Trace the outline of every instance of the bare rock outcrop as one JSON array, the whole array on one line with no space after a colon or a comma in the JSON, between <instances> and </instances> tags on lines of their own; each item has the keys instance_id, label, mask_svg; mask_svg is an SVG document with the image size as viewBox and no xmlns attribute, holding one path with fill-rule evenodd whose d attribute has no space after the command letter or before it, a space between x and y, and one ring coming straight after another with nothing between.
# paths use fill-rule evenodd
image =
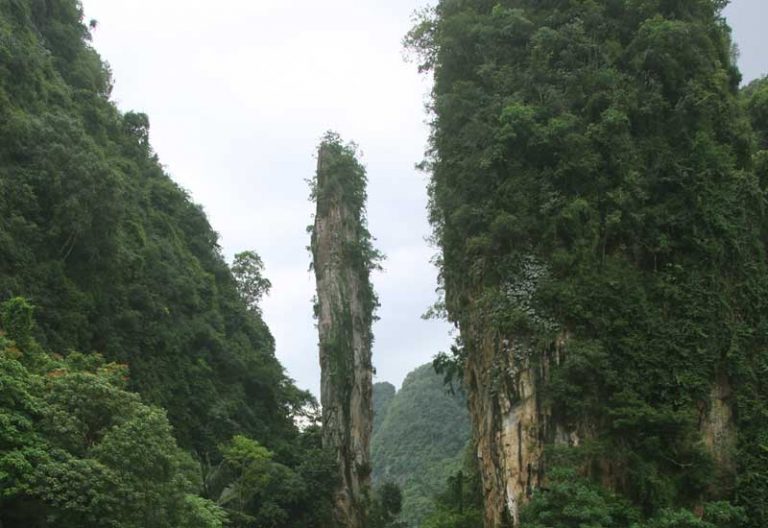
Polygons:
<instances>
[{"instance_id":1,"label":"bare rock outcrop","mask_svg":"<svg viewBox=\"0 0 768 528\"><path fill-rule=\"evenodd\" d=\"M319 334L319 356L321 368L321 397L324 445L335 452L339 470L339 485L335 497L335 516L337 525L346 528L362 528L365 523L370 484L370 441L373 417L372 401L371 326L376 299L369 280L370 270L375 267L376 253L371 247L364 216L365 188L365 171L356 159L354 146L343 144L335 134L328 134L318 149L317 175L312 187L317 206L311 244L317 287L316 315Z\"/></svg>"}]
</instances>

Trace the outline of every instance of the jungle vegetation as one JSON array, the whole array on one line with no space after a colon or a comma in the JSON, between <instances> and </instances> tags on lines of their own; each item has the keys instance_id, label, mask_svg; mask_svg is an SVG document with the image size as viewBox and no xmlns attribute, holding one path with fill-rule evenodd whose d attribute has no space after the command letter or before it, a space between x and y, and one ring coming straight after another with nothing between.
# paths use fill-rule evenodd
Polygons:
<instances>
[{"instance_id":1,"label":"jungle vegetation","mask_svg":"<svg viewBox=\"0 0 768 528\"><path fill-rule=\"evenodd\" d=\"M459 373L482 352L466 330L481 317L497 335L519 345L506 359L498 356L495 382L502 392L521 358L540 366L556 345L563 348L562 360L543 382L543 397L555 420L570 429L594 431L589 440L563 454L550 445L545 456L549 489L536 491L521 518L523 526L556 528L581 526L758 527L768 525L768 385L768 270L766 266L766 80L760 80L743 89L721 0L442 0L422 17L406 40L420 57L420 68L433 75L431 148L424 166L430 173L431 215L448 318L462 327L462 340L439 362ZM698 427L716 384L728 387L736 438L729 452L708 452ZM610 461L613 474L602 472L599 461ZM601 477L614 481L603 487Z\"/></svg>"},{"instance_id":2,"label":"jungle vegetation","mask_svg":"<svg viewBox=\"0 0 768 528\"><path fill-rule=\"evenodd\" d=\"M561 339L564 355L543 386L544 401L560 424L596 432L577 447L545 450L547 485L533 492L519 519L526 528L761 528L768 525L768 216L768 79L742 86L728 27L720 14L726 0L443 0L426 12L406 39L434 80L431 147L423 167L430 172L431 216L445 298L438 308L463 330L478 315L521 347L492 373L495 392L504 391L521 357L540 363ZM151 146L149 117L119 110L110 98L112 74L93 48L78 0L0 0L0 524L5 528L275 528L325 528L333 522L333 490L338 488L338 460L324 445L315 400L292 383L274 355L274 341L261 316L260 302L271 288L258 252L244 251L229 266L203 211L166 173ZM411 374L399 394L390 386L374 387L373 469L376 486L366 499L368 527L476 528L482 520L482 479L471 447L465 451L467 421L462 398L450 396L426 366ZM727 385L735 437L732 448L716 457L702 440L700 426L715 384ZM435 364L457 381L478 350L471 336L465 335ZM365 280L378 259L365 223L346 253ZM347 195L361 212L365 199L364 173ZM362 299L369 328L378 299L367 286ZM354 161L354 148L328 135L343 162ZM604 485L603 460L618 469Z\"/></svg>"},{"instance_id":3,"label":"jungle vegetation","mask_svg":"<svg viewBox=\"0 0 768 528\"><path fill-rule=\"evenodd\" d=\"M241 252L229 269L202 208L168 177L150 146L148 116L133 112L121 113L109 98L112 84L109 68L94 51L79 3L74 0L0 0L0 301L4 303L0 335L0 519L3 528L65 527L218 527L327 526L332 489L336 481L333 461L322 448L318 423L310 416L300 432L294 418L313 409L313 397L295 387L275 357L273 339L260 314L259 301L270 287L256 252Z\"/></svg>"},{"instance_id":4,"label":"jungle vegetation","mask_svg":"<svg viewBox=\"0 0 768 528\"><path fill-rule=\"evenodd\" d=\"M374 424L371 446L374 486L392 482L402 489L402 511L400 519L407 527L414 528L420 526L424 518L434 509L433 500L441 492L446 479L462 468L462 464L470 436L469 418L465 398L460 390L452 391L443 382L443 377L436 373L430 363L415 369L407 375L400 390L396 392L390 383L376 383L373 388Z\"/></svg>"}]
</instances>

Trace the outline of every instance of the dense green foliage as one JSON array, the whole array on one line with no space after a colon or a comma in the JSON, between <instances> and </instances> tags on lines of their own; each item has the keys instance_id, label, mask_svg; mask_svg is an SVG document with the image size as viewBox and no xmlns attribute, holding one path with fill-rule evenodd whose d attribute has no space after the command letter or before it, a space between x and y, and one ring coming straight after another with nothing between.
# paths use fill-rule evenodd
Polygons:
<instances>
[{"instance_id":1,"label":"dense green foliage","mask_svg":"<svg viewBox=\"0 0 768 528\"><path fill-rule=\"evenodd\" d=\"M143 404L138 395L125 390L129 373L125 365L106 362L100 355L71 352L66 358L49 354L33 339L32 306L19 297L4 304L0 332L0 524L9 528L31 528L55 525L62 528L186 528L231 526L235 528L322 528L328 525L336 476L335 463L321 447L319 427L310 425L277 455L251 439L238 435L221 447L222 462L208 468L178 447L164 410Z\"/></svg>"},{"instance_id":2,"label":"dense green foliage","mask_svg":"<svg viewBox=\"0 0 768 528\"><path fill-rule=\"evenodd\" d=\"M263 296L269 294L271 287L271 281L264 276L264 265L260 256L255 251L245 251L235 255L231 269L234 277L239 295L244 301L249 310L256 314L261 315L260 303Z\"/></svg>"},{"instance_id":3,"label":"dense green foliage","mask_svg":"<svg viewBox=\"0 0 768 528\"><path fill-rule=\"evenodd\" d=\"M755 134L757 145L757 151L754 156L755 171L759 179L761 188L765 189L768 188L768 76L761 79L755 80L742 90L742 99L745 108L752 123Z\"/></svg>"},{"instance_id":4,"label":"dense green foliage","mask_svg":"<svg viewBox=\"0 0 768 528\"><path fill-rule=\"evenodd\" d=\"M434 506L432 510L420 524L418 528L480 528L482 524L482 485L473 454L471 449L467 449L460 469L448 477L443 483L443 488L434 497Z\"/></svg>"},{"instance_id":5,"label":"dense green foliage","mask_svg":"<svg viewBox=\"0 0 768 528\"><path fill-rule=\"evenodd\" d=\"M213 503L197 496L201 488L199 470L191 457L177 446L164 410L142 404L138 396L125 390L127 370L124 365L105 362L100 356L71 353L65 358L48 355L31 337L31 306L22 299L13 299L4 305L0 338L0 522L3 526L31 528L47 526L136 528L201 527L217 528L223 526L224 512Z\"/></svg>"},{"instance_id":6,"label":"dense green foliage","mask_svg":"<svg viewBox=\"0 0 768 528\"><path fill-rule=\"evenodd\" d=\"M403 502L401 519L410 527L416 527L433 508L434 496L441 491L443 482L461 467L463 454L469 440L469 419L465 400L461 394L452 394L443 383L442 377L435 373L430 363L416 369L407 375L400 390L394 395L394 388L390 384L378 383L374 385L374 408L383 414L374 416L374 428L371 446L374 484L392 482L402 487Z\"/></svg>"},{"instance_id":7,"label":"dense green foliage","mask_svg":"<svg viewBox=\"0 0 768 528\"><path fill-rule=\"evenodd\" d=\"M88 43L89 33L81 21L82 13L76 0L0 0L0 255L0 299L23 295L39 309L37 339L48 349L64 354L71 349L101 353L109 360L130 365L129 388L140 392L146 401L166 408L180 445L203 454L215 452L217 444L240 432L274 445L295 433L290 413L304 398L290 383L273 354L273 340L261 317L248 311L217 245L217 237L200 208L166 175L150 147L148 117L139 113L121 114L109 99L111 84L109 71Z\"/></svg>"},{"instance_id":8,"label":"dense green foliage","mask_svg":"<svg viewBox=\"0 0 768 528\"><path fill-rule=\"evenodd\" d=\"M548 473L546 486L536 490L530 502L523 508L520 521L522 528L735 528L745 525L746 517L744 509L722 501L703 504L699 516L686 509L663 509L650 519L644 520L640 510L624 498L607 490L572 469L556 466ZM448 478L441 493L436 496L434 511L429 514L421 524L419 528L479 528L482 524L482 484L469 449L462 469Z\"/></svg>"},{"instance_id":9,"label":"dense green foliage","mask_svg":"<svg viewBox=\"0 0 768 528\"><path fill-rule=\"evenodd\" d=\"M367 524L367 528L407 528L408 524L398 519L402 509L402 492L399 486L391 482L387 482L375 488L368 514Z\"/></svg>"},{"instance_id":10,"label":"dense green foliage","mask_svg":"<svg viewBox=\"0 0 768 528\"><path fill-rule=\"evenodd\" d=\"M756 141L744 108L749 110L764 149L765 143L764 85L752 86L741 105L729 31L719 12L725 2L709 0L444 0L409 34L409 42L423 54L423 69L434 71L431 206L435 238L442 248L441 272L448 315L464 329L479 318L516 349L499 351L498 387L515 395L506 379L524 359L536 365L550 360L557 338L563 338L563 361L545 382L544 394L555 420L576 431L592 431L593 441L581 446L573 463L597 479L603 477L646 518L674 508L695 508L704 497L721 498L746 509L748 527L768 525L768 389L764 378L768 368L768 292L765 253L765 154L755 152ZM716 383L725 388L738 432L735 452L720 444L719 466L702 443L700 425L713 405L711 394ZM460 363L477 353L472 336L464 335L455 357ZM596 461L609 461L611 473L603 470Z\"/></svg>"},{"instance_id":11,"label":"dense green foliage","mask_svg":"<svg viewBox=\"0 0 768 528\"><path fill-rule=\"evenodd\" d=\"M0 0L0 301L11 298L4 308L0 333L0 524L7 528L188 527L307 528L327 526L336 478L334 465L321 446L317 424L299 432L293 419L312 405L312 399L293 385L274 356L272 336L261 318L258 303L269 288L260 257L254 252L239 253L230 272L203 211L165 174L149 143L149 119L140 113L121 114L109 99L111 81L108 69L90 46L79 3L74 0Z\"/></svg>"},{"instance_id":12,"label":"dense green foliage","mask_svg":"<svg viewBox=\"0 0 768 528\"><path fill-rule=\"evenodd\" d=\"M585 526L607 528L726 528L743 526L745 515L743 509L734 507L729 502L714 502L705 504L701 515L696 515L688 510L661 509L652 519L643 522L641 512L624 499L609 492L577 474L572 470L555 469L550 472L548 486L536 493L530 503L523 511L521 522L522 528L581 528Z\"/></svg>"},{"instance_id":13,"label":"dense green foliage","mask_svg":"<svg viewBox=\"0 0 768 528\"><path fill-rule=\"evenodd\" d=\"M389 406L396 394L396 389L390 382L379 382L373 384L372 391L372 397L374 418L372 430L374 436L380 428L381 424L386 416Z\"/></svg>"},{"instance_id":14,"label":"dense green foliage","mask_svg":"<svg viewBox=\"0 0 768 528\"><path fill-rule=\"evenodd\" d=\"M316 424L306 429L292 457L279 461L274 453L253 440L242 436L236 436L222 447L223 461L207 473L205 480L205 493L227 511L232 528L325 528L331 525L332 513L332 493L336 483L336 469L333 459L328 451L322 449L320 430Z\"/></svg>"}]
</instances>

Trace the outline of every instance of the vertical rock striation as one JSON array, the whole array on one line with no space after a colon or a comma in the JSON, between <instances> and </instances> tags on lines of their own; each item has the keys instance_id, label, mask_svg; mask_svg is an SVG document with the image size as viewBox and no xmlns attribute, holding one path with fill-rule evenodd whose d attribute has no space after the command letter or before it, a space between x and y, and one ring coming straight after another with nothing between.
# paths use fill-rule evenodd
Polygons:
<instances>
[{"instance_id":1,"label":"vertical rock striation","mask_svg":"<svg viewBox=\"0 0 768 528\"><path fill-rule=\"evenodd\" d=\"M335 517L338 525L347 528L364 527L370 484L370 441L373 417L372 400L371 326L377 301L369 279L370 272L376 265L378 255L372 248L365 220L365 170L356 159L354 145L343 144L337 135L328 132L319 148L317 170L312 191L317 207L311 242L317 289L316 317L319 334L319 354L321 369L321 397L324 447L335 451L339 472Z\"/></svg>"},{"instance_id":2,"label":"vertical rock striation","mask_svg":"<svg viewBox=\"0 0 768 528\"><path fill-rule=\"evenodd\" d=\"M541 361L534 361L527 351L522 339L504 337L498 330L487 324L487 317L479 316L463 327L468 338L465 342L469 350L465 367L465 383L469 388L469 407L474 429L476 453L483 485L485 527L517 526L520 508L542 483L544 476L544 446L551 441L572 443L571 435L562 433L564 428L553 423L550 412L540 390L547 377L550 361L556 361L556 357L540 357Z\"/></svg>"},{"instance_id":3,"label":"vertical rock striation","mask_svg":"<svg viewBox=\"0 0 768 528\"><path fill-rule=\"evenodd\" d=\"M518 519L520 506L540 482L543 445L542 421L540 416L539 396L536 391L533 371L529 364L523 365L519 371L500 381L496 373L508 370L496 368L499 357L506 362L509 358L501 349L500 340L489 331L476 343L477 347L469 357L466 365L465 376L469 387L469 405L475 436L476 453L483 485L485 527L496 527L514 525ZM498 381L502 382L502 390L498 390Z\"/></svg>"}]
</instances>

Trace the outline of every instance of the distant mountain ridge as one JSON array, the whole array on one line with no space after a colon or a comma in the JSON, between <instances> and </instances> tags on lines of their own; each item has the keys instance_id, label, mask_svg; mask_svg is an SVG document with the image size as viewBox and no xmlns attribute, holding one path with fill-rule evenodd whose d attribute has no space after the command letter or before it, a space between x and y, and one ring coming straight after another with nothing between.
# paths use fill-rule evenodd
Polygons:
<instances>
[{"instance_id":1,"label":"distant mountain ridge","mask_svg":"<svg viewBox=\"0 0 768 528\"><path fill-rule=\"evenodd\" d=\"M409 373L398 392L392 384L386 382L376 383L373 388L374 426L372 441L373 481L376 486L386 482L396 482L403 490L403 507L402 518L408 526L415 527L433 508L433 497L442 490L446 478L460 468L463 454L470 437L469 417L464 396L459 392L453 394L443 382L443 378L435 373L431 364L425 364Z\"/></svg>"}]
</instances>

